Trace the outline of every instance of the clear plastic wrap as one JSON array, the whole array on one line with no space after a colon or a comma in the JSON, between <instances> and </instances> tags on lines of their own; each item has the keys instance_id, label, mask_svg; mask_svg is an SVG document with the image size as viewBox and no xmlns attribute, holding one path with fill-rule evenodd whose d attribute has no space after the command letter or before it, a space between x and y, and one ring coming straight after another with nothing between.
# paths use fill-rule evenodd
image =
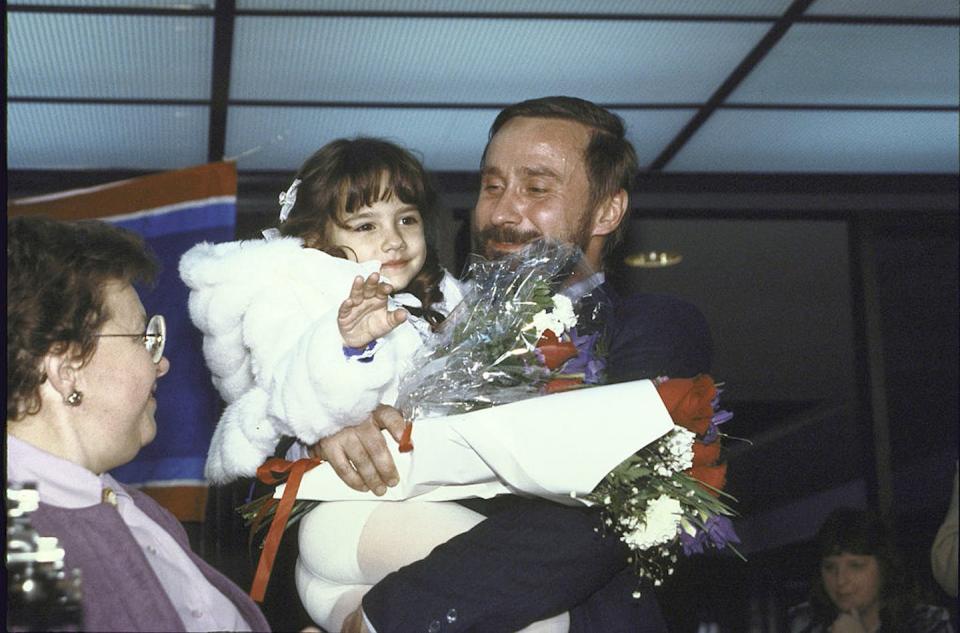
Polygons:
<instances>
[{"instance_id":1,"label":"clear plastic wrap","mask_svg":"<svg viewBox=\"0 0 960 633\"><path fill-rule=\"evenodd\" d=\"M456 414L517 401L547 393L603 382L603 325L609 303L577 246L539 239L517 252L493 261L476 256L468 263L465 279L467 289L463 300L442 324L434 340L423 349L401 381L397 407L410 420Z\"/></svg>"}]
</instances>

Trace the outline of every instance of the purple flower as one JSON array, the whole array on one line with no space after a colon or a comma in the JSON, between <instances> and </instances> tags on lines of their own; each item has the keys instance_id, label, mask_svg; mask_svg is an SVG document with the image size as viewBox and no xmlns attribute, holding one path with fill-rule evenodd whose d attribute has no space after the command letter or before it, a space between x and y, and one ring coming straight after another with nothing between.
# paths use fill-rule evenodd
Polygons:
<instances>
[{"instance_id":1,"label":"purple flower","mask_svg":"<svg viewBox=\"0 0 960 633\"><path fill-rule=\"evenodd\" d=\"M729 543L740 543L740 540L734 529L732 522L728 517L720 515L713 515L707 519L704 528L708 538L712 545L719 549L724 547Z\"/></svg>"},{"instance_id":2,"label":"purple flower","mask_svg":"<svg viewBox=\"0 0 960 633\"><path fill-rule=\"evenodd\" d=\"M593 384L598 383L605 368L605 360L594 355L595 344L599 336L597 332L587 335L578 335L576 328L571 328L569 332L571 339L578 351L578 355L567 362L562 369L562 373L584 373L584 383Z\"/></svg>"},{"instance_id":3,"label":"purple flower","mask_svg":"<svg viewBox=\"0 0 960 633\"><path fill-rule=\"evenodd\" d=\"M714 402L715 412L707 429L702 440L704 444L709 444L716 440L719 436L718 426L728 421L733 418L733 414L731 412L723 410L716 410L716 401Z\"/></svg>"},{"instance_id":4,"label":"purple flower","mask_svg":"<svg viewBox=\"0 0 960 633\"><path fill-rule=\"evenodd\" d=\"M680 529L680 540L684 555L702 554L709 544L720 550L729 543L740 543L740 539L735 532L732 523L728 517L720 515L714 515L709 517L702 528L698 528L695 536L691 536L684 530Z\"/></svg>"},{"instance_id":5,"label":"purple flower","mask_svg":"<svg viewBox=\"0 0 960 633\"><path fill-rule=\"evenodd\" d=\"M703 553L706 540L706 536L704 532L698 529L695 536L690 536L684 529L680 529L680 540L683 550L684 555L689 556Z\"/></svg>"}]
</instances>

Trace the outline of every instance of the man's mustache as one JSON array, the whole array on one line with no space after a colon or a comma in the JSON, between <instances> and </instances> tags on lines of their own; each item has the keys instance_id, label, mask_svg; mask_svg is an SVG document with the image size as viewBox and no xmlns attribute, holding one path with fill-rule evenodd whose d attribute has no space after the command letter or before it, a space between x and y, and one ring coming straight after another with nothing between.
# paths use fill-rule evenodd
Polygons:
<instances>
[{"instance_id":1,"label":"man's mustache","mask_svg":"<svg viewBox=\"0 0 960 633\"><path fill-rule=\"evenodd\" d=\"M540 233L530 230L522 231L512 227L498 226L490 226L475 233L474 241L477 249L481 251L485 250L488 244L492 242L504 244L525 244L541 237Z\"/></svg>"}]
</instances>

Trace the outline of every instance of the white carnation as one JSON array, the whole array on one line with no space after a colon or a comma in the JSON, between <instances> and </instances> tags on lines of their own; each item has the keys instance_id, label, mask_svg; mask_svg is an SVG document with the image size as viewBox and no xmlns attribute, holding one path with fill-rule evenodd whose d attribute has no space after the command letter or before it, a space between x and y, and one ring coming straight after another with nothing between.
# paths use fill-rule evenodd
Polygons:
<instances>
[{"instance_id":1,"label":"white carnation","mask_svg":"<svg viewBox=\"0 0 960 633\"><path fill-rule=\"evenodd\" d=\"M542 310L533 316L532 323L538 340L545 330L550 330L558 337L568 329L576 325L577 319L571 300L563 295L554 295L552 299L554 305L550 311Z\"/></svg>"},{"instance_id":2,"label":"white carnation","mask_svg":"<svg viewBox=\"0 0 960 633\"><path fill-rule=\"evenodd\" d=\"M537 340L541 337L544 331L549 330L553 331L555 335L559 336L563 331L563 325L552 313L548 313L546 310L542 310L533 316L532 324L535 329Z\"/></svg>"},{"instance_id":3,"label":"white carnation","mask_svg":"<svg viewBox=\"0 0 960 633\"><path fill-rule=\"evenodd\" d=\"M563 324L565 329L574 327L577 323L577 319L571 299L564 295L558 294L552 297L553 307L552 313L559 323Z\"/></svg>"},{"instance_id":4,"label":"white carnation","mask_svg":"<svg viewBox=\"0 0 960 633\"><path fill-rule=\"evenodd\" d=\"M631 523L632 530L624 534L623 539L632 550L644 550L654 546L669 542L676 537L682 514L681 504L678 500L666 495L662 495L648 503L644 517L640 519L635 518Z\"/></svg>"}]
</instances>

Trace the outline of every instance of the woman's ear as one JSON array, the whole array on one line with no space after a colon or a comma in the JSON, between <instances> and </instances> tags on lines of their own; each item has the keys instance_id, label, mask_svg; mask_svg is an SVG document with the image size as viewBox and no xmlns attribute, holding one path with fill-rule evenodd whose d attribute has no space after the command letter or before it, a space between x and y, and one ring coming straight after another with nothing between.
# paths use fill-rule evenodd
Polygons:
<instances>
[{"instance_id":1,"label":"woman's ear","mask_svg":"<svg viewBox=\"0 0 960 633\"><path fill-rule=\"evenodd\" d=\"M50 387L60 394L61 398L65 399L72 393L78 389L79 376L82 366L82 362L77 353L75 346L71 345L68 349L60 353L48 352L43 358L43 368Z\"/></svg>"},{"instance_id":2,"label":"woman's ear","mask_svg":"<svg viewBox=\"0 0 960 633\"><path fill-rule=\"evenodd\" d=\"M598 206L594 216L592 236L604 236L613 233L619 226L625 217L628 207L628 193L622 189L611 196Z\"/></svg>"}]
</instances>

